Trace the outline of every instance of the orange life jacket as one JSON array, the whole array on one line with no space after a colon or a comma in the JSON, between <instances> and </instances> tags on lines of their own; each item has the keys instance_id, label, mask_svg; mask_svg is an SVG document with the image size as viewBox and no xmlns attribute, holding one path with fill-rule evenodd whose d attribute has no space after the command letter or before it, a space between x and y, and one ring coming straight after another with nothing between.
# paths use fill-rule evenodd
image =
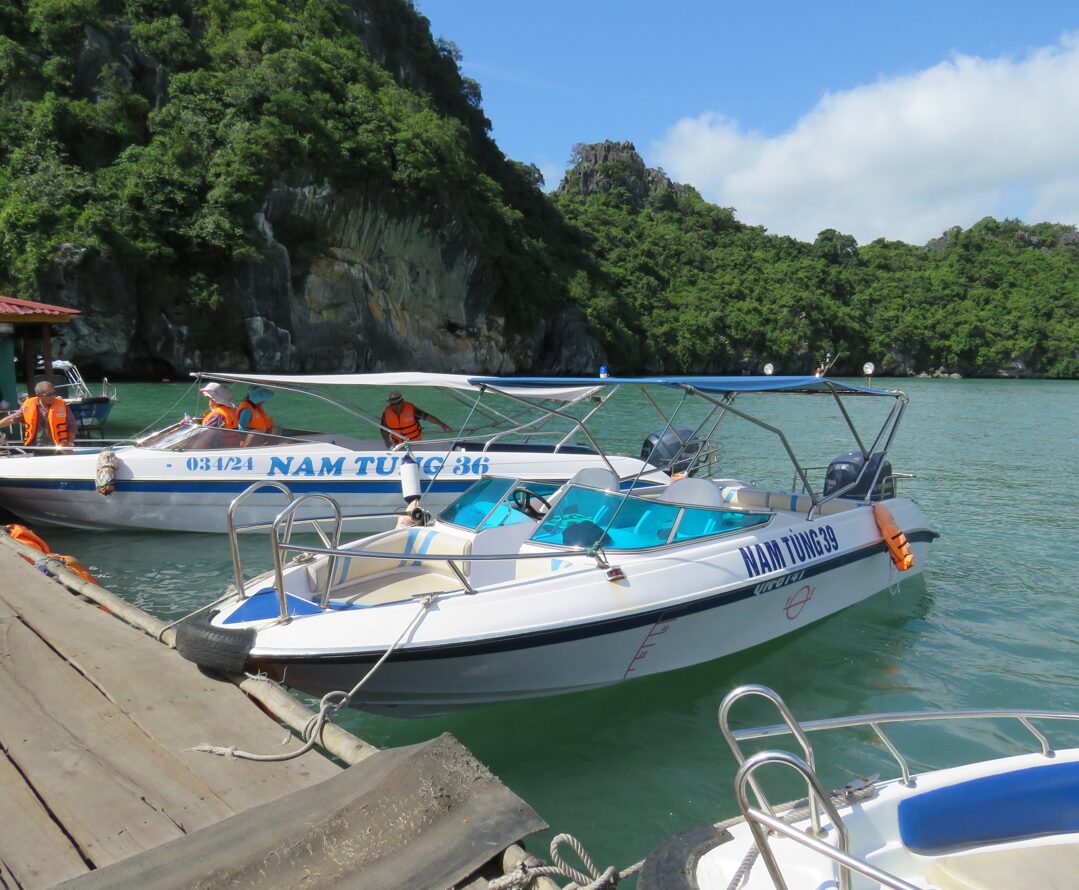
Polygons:
<instances>
[{"instance_id":1,"label":"orange life jacket","mask_svg":"<svg viewBox=\"0 0 1079 890\"><path fill-rule=\"evenodd\" d=\"M25 526L18 524L11 524L3 526L13 539L23 544L39 550L43 553L49 553L49 548L45 541L30 529Z\"/></svg>"},{"instance_id":2,"label":"orange life jacket","mask_svg":"<svg viewBox=\"0 0 1079 890\"><path fill-rule=\"evenodd\" d=\"M237 412L237 422L241 413L246 409L251 412L251 418L247 425L246 429L252 431L270 433L273 426L273 419L267 415L261 404L255 404L246 398L241 402Z\"/></svg>"},{"instance_id":3,"label":"orange life jacket","mask_svg":"<svg viewBox=\"0 0 1079 890\"><path fill-rule=\"evenodd\" d=\"M225 419L224 429L236 429L238 425L238 415L236 410L220 403L213 403L209 411L200 419L200 423L204 425L214 414L219 415Z\"/></svg>"},{"instance_id":4,"label":"orange life jacket","mask_svg":"<svg viewBox=\"0 0 1079 890\"><path fill-rule=\"evenodd\" d=\"M66 403L57 396L47 410L47 419L50 436L56 446L70 446L74 440L74 431L69 425ZM45 410L37 396L31 396L24 400L20 407L24 432L24 445L33 445L37 437L38 429L39 404Z\"/></svg>"},{"instance_id":5,"label":"orange life jacket","mask_svg":"<svg viewBox=\"0 0 1079 890\"><path fill-rule=\"evenodd\" d=\"M403 402L400 414L389 405L384 411L382 417L382 425L391 430L393 441L400 442L405 440L418 441L422 438L422 429L416 415L416 409L412 403Z\"/></svg>"}]
</instances>

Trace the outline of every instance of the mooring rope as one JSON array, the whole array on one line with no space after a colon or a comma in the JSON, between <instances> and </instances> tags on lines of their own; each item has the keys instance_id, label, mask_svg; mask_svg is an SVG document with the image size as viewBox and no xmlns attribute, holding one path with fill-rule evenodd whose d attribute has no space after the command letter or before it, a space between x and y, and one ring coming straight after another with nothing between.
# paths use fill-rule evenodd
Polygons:
<instances>
[{"instance_id":1,"label":"mooring rope","mask_svg":"<svg viewBox=\"0 0 1079 890\"><path fill-rule=\"evenodd\" d=\"M600 872L579 840L567 833L562 833L552 839L550 847L551 860L555 865L545 865L536 857L528 855L521 859L512 871L501 877L489 881L487 890L525 890L534 879L541 877L565 877L572 881L561 890L603 890L617 886L619 882L635 874L643 867L643 860L621 871L612 866ZM569 865L562 856L560 848L564 845L571 847L588 873L583 872Z\"/></svg>"},{"instance_id":2,"label":"mooring rope","mask_svg":"<svg viewBox=\"0 0 1079 890\"><path fill-rule=\"evenodd\" d=\"M201 744L191 749L197 752L260 762L284 762L303 755L312 749L320 736L323 726L342 709L348 706L352 699L384 663L419 622L436 599L437 594L428 594L421 599L420 607L396 640L350 691L335 690L324 695L320 701L319 711L309 719L301 735L305 742L303 746L293 751L281 754L257 754L237 749L233 746L220 746Z\"/></svg>"}]
</instances>

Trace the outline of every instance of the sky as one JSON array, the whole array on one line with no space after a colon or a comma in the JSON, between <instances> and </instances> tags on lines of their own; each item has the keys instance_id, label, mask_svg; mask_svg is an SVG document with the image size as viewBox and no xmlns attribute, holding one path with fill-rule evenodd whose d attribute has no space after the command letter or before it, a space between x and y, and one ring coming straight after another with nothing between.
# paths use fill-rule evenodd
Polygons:
<instances>
[{"instance_id":1,"label":"sky","mask_svg":"<svg viewBox=\"0 0 1079 890\"><path fill-rule=\"evenodd\" d=\"M417 9L430 20L432 35L453 41L462 52L461 71L479 83L493 138L508 157L539 166L550 190L563 179L575 143L632 141L648 167L661 167L673 180L694 186L707 201L734 209L739 221L810 242L824 229L835 228L865 244L881 237L922 245L956 224L966 228L986 216L1079 225L1079 2L967 0L800 0L670 0L665 4L635 0L414 0Z\"/></svg>"}]
</instances>

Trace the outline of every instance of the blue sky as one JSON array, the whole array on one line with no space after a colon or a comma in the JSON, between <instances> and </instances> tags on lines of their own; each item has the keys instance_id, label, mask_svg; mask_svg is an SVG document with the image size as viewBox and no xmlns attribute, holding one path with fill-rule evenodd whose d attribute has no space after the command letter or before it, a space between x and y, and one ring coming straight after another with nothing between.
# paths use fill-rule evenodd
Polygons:
<instances>
[{"instance_id":1,"label":"blue sky","mask_svg":"<svg viewBox=\"0 0 1079 890\"><path fill-rule=\"evenodd\" d=\"M416 0L416 6L431 22L432 35L454 41L462 52L461 72L479 81L493 136L507 156L539 166L551 189L560 181L574 144L608 139L633 142L648 165L663 167L676 181L692 183L710 202L734 207L740 221L810 241L823 228L837 228L866 243L880 236L922 244L952 225L969 226L986 215L1079 224L1079 2L947 2L864 0L860 2L650 2L639 0L546 0Z\"/></svg>"}]
</instances>

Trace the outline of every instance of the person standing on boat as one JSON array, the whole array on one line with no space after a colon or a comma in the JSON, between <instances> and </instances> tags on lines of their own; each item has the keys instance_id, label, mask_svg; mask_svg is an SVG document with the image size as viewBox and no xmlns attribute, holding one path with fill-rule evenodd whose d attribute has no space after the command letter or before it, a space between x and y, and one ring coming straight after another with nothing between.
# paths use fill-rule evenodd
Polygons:
<instances>
[{"instance_id":1,"label":"person standing on boat","mask_svg":"<svg viewBox=\"0 0 1079 890\"><path fill-rule=\"evenodd\" d=\"M273 418L267 415L263 405L274 395L272 391L257 386L250 388L245 398L240 402L237 412L238 429L242 431L270 433L274 425Z\"/></svg>"},{"instance_id":2,"label":"person standing on boat","mask_svg":"<svg viewBox=\"0 0 1079 890\"><path fill-rule=\"evenodd\" d=\"M23 425L23 442L24 446L47 447L70 447L74 442L74 430L65 402L58 396L52 383L43 379L35 384L35 395L24 400L18 412L12 414L0 421L0 428L6 428L21 419Z\"/></svg>"},{"instance_id":3,"label":"person standing on boat","mask_svg":"<svg viewBox=\"0 0 1079 890\"><path fill-rule=\"evenodd\" d=\"M413 403L405 401L398 390L388 392L387 406L382 415L381 421L382 429L382 437L387 448L406 440L419 441L422 437L421 421L429 421L439 426L444 432L450 432L451 428L436 417L416 407Z\"/></svg>"}]
</instances>

